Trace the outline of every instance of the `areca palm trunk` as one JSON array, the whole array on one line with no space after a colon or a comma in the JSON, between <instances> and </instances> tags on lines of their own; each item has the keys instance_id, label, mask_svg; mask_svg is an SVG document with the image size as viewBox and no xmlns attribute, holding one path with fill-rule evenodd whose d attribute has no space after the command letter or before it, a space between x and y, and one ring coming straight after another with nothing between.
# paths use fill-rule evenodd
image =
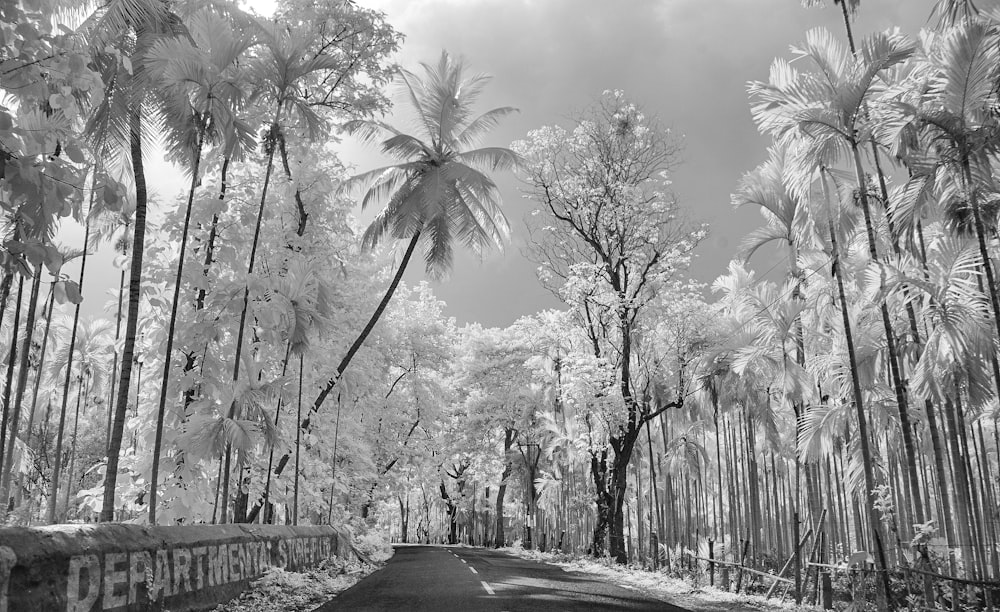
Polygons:
<instances>
[{"instance_id":1,"label":"areca palm trunk","mask_svg":"<svg viewBox=\"0 0 1000 612\"><path fill-rule=\"evenodd\" d=\"M907 409L905 386L899 373L899 367L892 330L885 301L882 302L883 319L889 356L890 372L896 395L904 446L907 478L914 495L910 496L916 521L921 524L925 518L919 491L919 480L916 464L916 455L911 426ZM869 249L873 260L878 262L870 216L870 211L863 182L858 143L852 142L856 168L859 178L859 186L869 241ZM884 201L888 203L888 192L884 173L881 166L881 159L876 140L872 137L870 143L875 167ZM852 29L847 0L839 1L851 53L856 55L857 51ZM908 315L913 318L912 306L907 303ZM868 115L867 105L863 103L862 108L864 115ZM898 246L894 246L898 253Z\"/></svg>"},{"instance_id":2,"label":"areca palm trunk","mask_svg":"<svg viewBox=\"0 0 1000 612\"><path fill-rule=\"evenodd\" d=\"M905 386L900 375L895 336L887 305L887 300L883 298L880 304L880 309L886 343L887 359L891 380L895 393L906 460L907 476L913 491L919 491L919 479L916 467L916 455L908 409L908 402ZM859 187L859 197L865 222L869 256L873 262L879 262L875 233L872 221L869 201L865 184L864 171L857 142L852 140L851 144L856 176ZM918 495L913 495L912 499L918 523L923 521L923 509Z\"/></svg>"},{"instance_id":3,"label":"areca palm trunk","mask_svg":"<svg viewBox=\"0 0 1000 612\"><path fill-rule=\"evenodd\" d=\"M77 451L79 423L79 419L81 412L81 399L83 404L83 411L86 412L87 396L89 390L90 378L88 373L86 386L84 387L83 376L78 376L78 394L76 403L72 442L70 452L63 517L68 516Z\"/></svg>"},{"instance_id":4,"label":"areca palm trunk","mask_svg":"<svg viewBox=\"0 0 1000 612\"><path fill-rule=\"evenodd\" d=\"M158 407L154 443L149 504L149 524L156 525L157 490L166 402L169 389L169 378L181 287L194 197L199 178L200 160L208 117L199 118L198 137L193 162L192 179L186 204L179 255L170 315Z\"/></svg>"},{"instance_id":5,"label":"areca palm trunk","mask_svg":"<svg viewBox=\"0 0 1000 612\"><path fill-rule=\"evenodd\" d=\"M14 400L14 406L10 423L10 442L3 457L2 472L0 479L0 499L6 508L9 495L12 470L13 453L20 426L20 418L28 375L29 367L29 358L35 323L36 309L41 281L42 267L40 263L36 268L29 297L27 317L25 323L24 339L22 344L17 383Z\"/></svg>"},{"instance_id":6,"label":"areca palm trunk","mask_svg":"<svg viewBox=\"0 0 1000 612\"><path fill-rule=\"evenodd\" d=\"M858 424L859 446L861 447L866 490L865 497L871 533L874 543L876 569L879 573L880 590L879 597L880 608L889 609L892 604L890 581L888 573L886 552L879 519L874 510L873 498L875 483L872 459L862 392L857 366L857 359L841 268L837 239L832 213L828 213L828 228L832 249L832 274L836 279L852 382L852 390ZM830 205L825 176L820 175L828 206Z\"/></svg>"},{"instance_id":7,"label":"areca palm trunk","mask_svg":"<svg viewBox=\"0 0 1000 612\"><path fill-rule=\"evenodd\" d=\"M249 300L249 277L253 271L259 240L268 189L273 170L276 141L279 137L280 127L279 123L283 104L279 101L274 119L271 125L269 138L271 140L267 156L266 167L248 265L247 282L244 292L241 312L236 341L232 381L238 382ZM221 523L226 523L228 515L230 469L232 452L231 444L227 443L224 461L225 465L223 477L222 496ZM235 418L236 404L235 399L229 409L228 416L229 420ZM235 522L245 522L245 506L242 517L234 517Z\"/></svg>"},{"instance_id":8,"label":"areca palm trunk","mask_svg":"<svg viewBox=\"0 0 1000 612\"><path fill-rule=\"evenodd\" d=\"M129 287L129 303L115 410L108 447L108 456L100 518L102 522L112 521L114 517L116 487L120 452L122 444L137 332L144 247L148 198L142 158L140 120L140 110L133 110L130 119L130 154L135 184L136 201Z\"/></svg>"},{"instance_id":9,"label":"areca palm trunk","mask_svg":"<svg viewBox=\"0 0 1000 612\"><path fill-rule=\"evenodd\" d=\"M296 427L296 441L293 492L293 520L292 524L297 526L299 518L299 489L300 467L301 427ZM296 422L301 422L302 396L304 365L304 354L300 354L297 406L297 413Z\"/></svg>"},{"instance_id":10,"label":"areca palm trunk","mask_svg":"<svg viewBox=\"0 0 1000 612\"><path fill-rule=\"evenodd\" d=\"M109 396L105 440L106 449L110 447L110 443L114 411L115 409L116 388L119 360L119 356L117 346L121 333L122 311L126 273L123 266L120 276L120 280L116 313L115 349L111 373L111 383Z\"/></svg>"},{"instance_id":11,"label":"areca palm trunk","mask_svg":"<svg viewBox=\"0 0 1000 612\"><path fill-rule=\"evenodd\" d=\"M254 522L259 513L258 508L263 508L265 513L263 522L270 523L274 520L269 508L269 497L271 481L271 469L273 465L274 453L274 447L272 444L269 454L269 459L262 503L255 507L247 517L247 522ZM287 371L287 367L291 353L291 339L289 339L286 348L286 352L282 364L281 376L284 377ZM278 427L282 403L280 393L277 402L274 423L276 429Z\"/></svg>"},{"instance_id":12,"label":"areca palm trunk","mask_svg":"<svg viewBox=\"0 0 1000 612\"><path fill-rule=\"evenodd\" d=\"M37 402L40 385L44 370L44 366L47 347L53 312L54 300L54 292L51 288L46 301L47 307L44 306L46 321L39 353L39 360L32 392L31 406L27 428L27 442L30 447L35 417L37 408Z\"/></svg>"},{"instance_id":13,"label":"areca palm trunk","mask_svg":"<svg viewBox=\"0 0 1000 612\"><path fill-rule=\"evenodd\" d=\"M13 376L17 359L17 335L20 321L21 305L23 294L23 277L19 277L17 297L7 361L6 375L2 398L3 405L2 416L0 420L0 471L5 468L3 460L7 446L7 436L10 414L10 397L13 380ZM11 435L10 446L14 445L14 436Z\"/></svg>"}]
</instances>

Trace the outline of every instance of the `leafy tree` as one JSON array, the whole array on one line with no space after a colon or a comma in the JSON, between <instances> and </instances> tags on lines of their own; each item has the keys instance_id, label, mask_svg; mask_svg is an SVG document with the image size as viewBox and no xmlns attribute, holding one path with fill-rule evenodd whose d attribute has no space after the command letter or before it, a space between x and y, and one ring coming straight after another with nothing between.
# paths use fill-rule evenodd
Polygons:
<instances>
[{"instance_id":1,"label":"leafy tree","mask_svg":"<svg viewBox=\"0 0 1000 612\"><path fill-rule=\"evenodd\" d=\"M626 493L627 468L643 425L668 409L681 407L685 393L682 383L674 389L672 399L643 392L651 386L641 369L636 368L636 337L648 305L675 275L686 267L690 253L704 234L704 228L683 221L683 214L668 190L667 174L674 163L677 147L671 136L619 92L606 92L600 102L569 131L559 127L547 127L530 132L526 141L515 143L514 148L526 158L526 179L545 219L545 239L560 246L567 257L548 257L543 248L540 253L544 271L552 270L562 298L580 314L593 345L595 358L605 360L613 370L615 381L607 380L604 393L617 395L622 411L606 432L614 456L611 467L595 456L593 474L598 491L598 516L610 529L610 553L620 563L626 562L623 507ZM602 526L595 531L594 552L599 555L603 548Z\"/></svg>"}]
</instances>

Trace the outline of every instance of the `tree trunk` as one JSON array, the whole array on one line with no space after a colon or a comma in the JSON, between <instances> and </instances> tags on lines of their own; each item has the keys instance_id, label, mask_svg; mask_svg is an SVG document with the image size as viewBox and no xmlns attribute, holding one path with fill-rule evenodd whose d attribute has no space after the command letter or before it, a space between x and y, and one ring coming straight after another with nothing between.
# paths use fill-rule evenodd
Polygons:
<instances>
[{"instance_id":1,"label":"tree trunk","mask_svg":"<svg viewBox=\"0 0 1000 612\"><path fill-rule=\"evenodd\" d=\"M828 218L828 225L832 248L832 274L836 279L838 292L852 378L852 390L858 424L859 443L862 453L866 492L865 497L870 523L871 534L875 545L875 564L880 576L880 588L878 598L880 607L891 609L892 599L884 543L878 516L874 510L874 502L873 497L875 486L872 458L867 429L867 419L864 411L863 396L858 375L856 354L840 264L836 233L831 212ZM825 177L821 177L825 193L827 188ZM827 193L827 205L831 205Z\"/></svg>"},{"instance_id":2,"label":"tree trunk","mask_svg":"<svg viewBox=\"0 0 1000 612\"><path fill-rule=\"evenodd\" d=\"M202 125L198 131L198 136L193 163L191 183L185 209L181 240L167 335L159 400L157 412L151 473L149 505L149 525L156 525L157 492L166 404L169 388L169 378L181 287L194 197L199 178L200 160L205 131Z\"/></svg>"},{"instance_id":3,"label":"tree trunk","mask_svg":"<svg viewBox=\"0 0 1000 612\"><path fill-rule=\"evenodd\" d=\"M511 449L514 441L515 431L511 428L505 428L504 450L505 464L498 490L495 508L496 522L495 548L500 548L506 545L505 538L504 515L503 507L505 495L507 487L507 482L512 470L512 463L508 458Z\"/></svg>"},{"instance_id":4,"label":"tree trunk","mask_svg":"<svg viewBox=\"0 0 1000 612\"><path fill-rule=\"evenodd\" d=\"M147 191L142 159L140 120L139 111L133 111L130 120L130 151L135 181L136 202L129 290L129 303L115 413L108 449L108 456L100 521L107 522L114 520L115 498L120 453L123 436L137 333L147 208Z\"/></svg>"},{"instance_id":5,"label":"tree trunk","mask_svg":"<svg viewBox=\"0 0 1000 612\"><path fill-rule=\"evenodd\" d=\"M329 380L310 408L309 413L304 420L300 421L300 428L306 432L310 431L311 418L319 409L327 397L336 385L360 348L376 325L392 297L404 273L419 240L420 232L416 232L411 238L399 267L382 299L363 330L355 340L338 366L334 377ZM281 458L274 470L274 475L279 477L290 459L290 453L286 452Z\"/></svg>"},{"instance_id":6,"label":"tree trunk","mask_svg":"<svg viewBox=\"0 0 1000 612\"><path fill-rule=\"evenodd\" d=\"M39 353L39 360L36 366L36 377L33 385L31 405L27 429L27 442L30 447L36 413L38 394L42 377L44 370L45 357L51 324L54 301L54 292L50 290L46 303L45 312L46 322Z\"/></svg>"},{"instance_id":7,"label":"tree trunk","mask_svg":"<svg viewBox=\"0 0 1000 612\"><path fill-rule=\"evenodd\" d=\"M7 443L7 436L10 414L10 402L15 366L17 359L17 343L23 292L23 278L19 276L17 298L7 360L6 377L4 385L2 400L3 404L2 417L0 417L0 471L6 471L3 459L6 455ZM13 446L16 433L11 436L10 446Z\"/></svg>"},{"instance_id":8,"label":"tree trunk","mask_svg":"<svg viewBox=\"0 0 1000 612\"><path fill-rule=\"evenodd\" d=\"M294 476L293 497L293 525L298 525L299 511L299 490L300 468L301 428L296 427L296 438ZM304 355L300 353L297 406L297 412L296 423L301 422L304 360Z\"/></svg>"},{"instance_id":9,"label":"tree trunk","mask_svg":"<svg viewBox=\"0 0 1000 612\"><path fill-rule=\"evenodd\" d=\"M0 477L0 499L6 503L10 494L10 485L12 470L13 453L19 432L20 420L29 368L29 359L35 323L37 302L41 281L42 267L40 263L36 268L29 298L24 337L20 354L20 361L14 407L10 423L10 443L7 447L2 466L2 477Z\"/></svg>"},{"instance_id":10,"label":"tree trunk","mask_svg":"<svg viewBox=\"0 0 1000 612\"><path fill-rule=\"evenodd\" d=\"M240 367L249 302L249 286L258 247L268 189L273 170L273 165L276 140L279 136L280 127L279 123L282 107L279 103L272 123L269 137L271 141L269 146L265 173L248 264L248 270L235 346L235 350L232 380L235 384L239 378ZM231 445L227 442L225 454L226 471L223 475L222 512L222 523L227 523L227 515L231 458ZM241 504L237 498L236 508L243 507L243 512L233 518L233 522L246 522L246 500ZM228 410L228 418L233 420L236 416L236 403L235 399ZM237 496L242 495L242 486Z\"/></svg>"}]
</instances>

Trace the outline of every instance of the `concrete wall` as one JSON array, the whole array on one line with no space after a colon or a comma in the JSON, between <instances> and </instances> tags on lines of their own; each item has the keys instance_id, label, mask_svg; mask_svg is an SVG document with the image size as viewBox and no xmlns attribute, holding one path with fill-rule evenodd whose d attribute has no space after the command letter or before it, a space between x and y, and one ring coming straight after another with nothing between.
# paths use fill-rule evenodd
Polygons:
<instances>
[{"instance_id":1,"label":"concrete wall","mask_svg":"<svg viewBox=\"0 0 1000 612\"><path fill-rule=\"evenodd\" d=\"M327 557L355 558L349 531L331 526L300 527L244 525L157 527L117 524L87 524L29 528L0 528L0 612L68 612L164 610L175 612L209 609L240 594L270 566L296 571L314 567Z\"/></svg>"}]
</instances>

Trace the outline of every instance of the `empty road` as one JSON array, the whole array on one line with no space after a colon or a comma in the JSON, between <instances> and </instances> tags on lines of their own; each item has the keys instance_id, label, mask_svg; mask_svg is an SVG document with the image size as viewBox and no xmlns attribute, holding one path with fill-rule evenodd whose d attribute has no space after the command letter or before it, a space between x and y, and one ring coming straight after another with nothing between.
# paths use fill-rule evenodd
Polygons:
<instances>
[{"instance_id":1,"label":"empty road","mask_svg":"<svg viewBox=\"0 0 1000 612\"><path fill-rule=\"evenodd\" d=\"M600 577L574 572L566 572L559 567L521 559L487 549L441 546L403 546L397 548L393 557L385 567L367 577L329 602L317 608L314 612L377 611L581 611L585 610L686 612L682 609L639 592L604 582Z\"/></svg>"}]
</instances>

